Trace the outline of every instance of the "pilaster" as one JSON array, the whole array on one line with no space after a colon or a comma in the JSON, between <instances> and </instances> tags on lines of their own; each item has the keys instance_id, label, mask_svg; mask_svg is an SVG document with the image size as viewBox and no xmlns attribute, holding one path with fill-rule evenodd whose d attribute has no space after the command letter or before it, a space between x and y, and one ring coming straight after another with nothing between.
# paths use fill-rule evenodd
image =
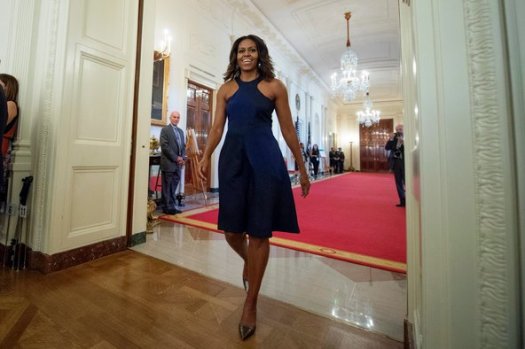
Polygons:
<instances>
[{"instance_id":1,"label":"pilaster","mask_svg":"<svg viewBox=\"0 0 525 349\"><path fill-rule=\"evenodd\" d=\"M516 248L518 244L515 205L516 201L515 192L516 187L510 171L513 167L510 150L511 146L508 135L512 132L509 106L506 105L507 96L504 92L507 87L506 72L502 68L505 64L503 53L505 49L500 40L504 37L502 24L499 20L501 8L488 1L464 0L468 58L469 62L471 116L474 139L474 164L477 174L475 179L478 220L476 229L479 235L478 257L479 293L479 305L480 321L478 331L482 348L518 347L517 323L519 304L516 298L516 291L518 287Z\"/></svg>"}]
</instances>

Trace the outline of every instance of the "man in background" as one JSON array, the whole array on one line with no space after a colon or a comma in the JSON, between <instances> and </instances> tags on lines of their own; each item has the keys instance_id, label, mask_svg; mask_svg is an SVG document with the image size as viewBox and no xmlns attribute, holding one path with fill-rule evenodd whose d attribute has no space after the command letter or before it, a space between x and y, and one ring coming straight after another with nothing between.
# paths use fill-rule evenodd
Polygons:
<instances>
[{"instance_id":1,"label":"man in background","mask_svg":"<svg viewBox=\"0 0 525 349\"><path fill-rule=\"evenodd\" d=\"M336 157L335 155L336 163L336 173L343 173L344 169L344 163L345 157L344 152L343 152L341 147L338 147L338 149L336 152Z\"/></svg>"},{"instance_id":2,"label":"man in background","mask_svg":"<svg viewBox=\"0 0 525 349\"><path fill-rule=\"evenodd\" d=\"M335 156L336 158L336 152L334 147L331 147L329 153L329 158L330 174L331 174L335 173L336 163Z\"/></svg>"},{"instance_id":3,"label":"man in background","mask_svg":"<svg viewBox=\"0 0 525 349\"><path fill-rule=\"evenodd\" d=\"M400 201L401 202L395 206L400 207L405 207L406 200L405 199L405 182L404 159L403 125L401 124L395 126L395 132L391 135L385 146L385 149L390 152L389 155L389 159L390 169L393 171L395 180L396 187Z\"/></svg>"},{"instance_id":4,"label":"man in background","mask_svg":"<svg viewBox=\"0 0 525 349\"><path fill-rule=\"evenodd\" d=\"M167 214L175 214L182 212L176 209L176 192L180 182L181 170L184 165L186 158L184 131L177 126L180 120L180 113L174 110L170 115L170 123L161 130L160 137L161 154L160 167L162 174L162 190L163 212Z\"/></svg>"}]
</instances>

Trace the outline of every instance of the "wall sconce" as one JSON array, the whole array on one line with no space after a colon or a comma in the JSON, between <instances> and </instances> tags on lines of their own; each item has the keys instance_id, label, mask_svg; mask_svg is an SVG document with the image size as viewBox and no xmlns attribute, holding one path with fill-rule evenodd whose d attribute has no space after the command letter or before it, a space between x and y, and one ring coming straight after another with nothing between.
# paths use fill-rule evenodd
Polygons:
<instances>
[{"instance_id":1,"label":"wall sconce","mask_svg":"<svg viewBox=\"0 0 525 349\"><path fill-rule=\"evenodd\" d=\"M171 50L171 44L172 38L167 29L164 29L163 34L163 38L159 43L159 48L155 49L154 54L154 61L157 61L162 60L170 56Z\"/></svg>"}]
</instances>

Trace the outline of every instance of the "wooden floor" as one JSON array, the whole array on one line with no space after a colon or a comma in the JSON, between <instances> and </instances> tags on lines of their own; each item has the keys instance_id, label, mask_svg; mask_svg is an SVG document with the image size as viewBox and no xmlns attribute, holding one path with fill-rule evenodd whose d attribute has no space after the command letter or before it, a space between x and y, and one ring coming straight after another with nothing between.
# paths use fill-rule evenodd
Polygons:
<instances>
[{"instance_id":1,"label":"wooden floor","mask_svg":"<svg viewBox=\"0 0 525 349\"><path fill-rule=\"evenodd\" d=\"M56 273L44 275L39 272L0 270L0 348L207 348L403 348L401 343L338 322L314 315L277 301L263 297L259 300L257 333L246 342L241 342L238 336L237 328L245 292L240 288L208 278L196 273L132 251L126 251Z\"/></svg>"}]
</instances>

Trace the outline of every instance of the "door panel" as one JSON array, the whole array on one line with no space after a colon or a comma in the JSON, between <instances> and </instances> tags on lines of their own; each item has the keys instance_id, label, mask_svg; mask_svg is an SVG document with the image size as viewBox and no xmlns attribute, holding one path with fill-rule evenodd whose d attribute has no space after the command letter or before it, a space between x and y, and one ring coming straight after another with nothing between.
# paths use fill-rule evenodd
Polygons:
<instances>
[{"instance_id":1,"label":"door panel","mask_svg":"<svg viewBox=\"0 0 525 349\"><path fill-rule=\"evenodd\" d=\"M122 87L125 81L125 66L112 62L111 59L93 55L86 52L81 52L79 60L80 66L77 73L78 77L78 83L75 89L79 93L75 97L73 106L74 114L73 122L76 130L74 138L76 143L82 140L88 143L94 141L112 143L118 142L119 131L118 128L122 123L122 116L118 109L122 106ZM104 85L104 89L99 87ZM111 115L115 117L107 117Z\"/></svg>"},{"instance_id":2,"label":"door panel","mask_svg":"<svg viewBox=\"0 0 525 349\"><path fill-rule=\"evenodd\" d=\"M360 167L361 171L370 172L384 172L389 170L388 165L388 161L386 152L384 148L389 136L393 131L393 119L382 119L379 123L369 127L360 126Z\"/></svg>"},{"instance_id":3,"label":"door panel","mask_svg":"<svg viewBox=\"0 0 525 349\"><path fill-rule=\"evenodd\" d=\"M78 168L73 170L71 202L74 203L83 202L83 205L74 204L71 211L71 227L68 238L88 234L102 230L110 230L115 228L115 213L118 195L116 192L117 185L118 171L114 168L100 169L95 169L91 168L87 169ZM99 200L102 196L106 200Z\"/></svg>"},{"instance_id":4,"label":"door panel","mask_svg":"<svg viewBox=\"0 0 525 349\"><path fill-rule=\"evenodd\" d=\"M127 42L125 35L127 32L126 27L127 23L125 15L127 11L122 10L130 7L126 6L126 0L113 0L109 1L103 0L90 0L84 2L85 24L85 29L84 34L86 38L90 38L98 42L112 47L118 50L123 51Z\"/></svg>"},{"instance_id":5,"label":"door panel","mask_svg":"<svg viewBox=\"0 0 525 349\"><path fill-rule=\"evenodd\" d=\"M64 197L63 229L55 248L59 250L69 249L111 238L125 235L132 115L133 91L138 1L110 0L78 0L70 2L70 15L68 32L67 55L63 111L61 128L65 149L60 151L64 156L61 162L66 175L64 183L60 183Z\"/></svg>"}]
</instances>

